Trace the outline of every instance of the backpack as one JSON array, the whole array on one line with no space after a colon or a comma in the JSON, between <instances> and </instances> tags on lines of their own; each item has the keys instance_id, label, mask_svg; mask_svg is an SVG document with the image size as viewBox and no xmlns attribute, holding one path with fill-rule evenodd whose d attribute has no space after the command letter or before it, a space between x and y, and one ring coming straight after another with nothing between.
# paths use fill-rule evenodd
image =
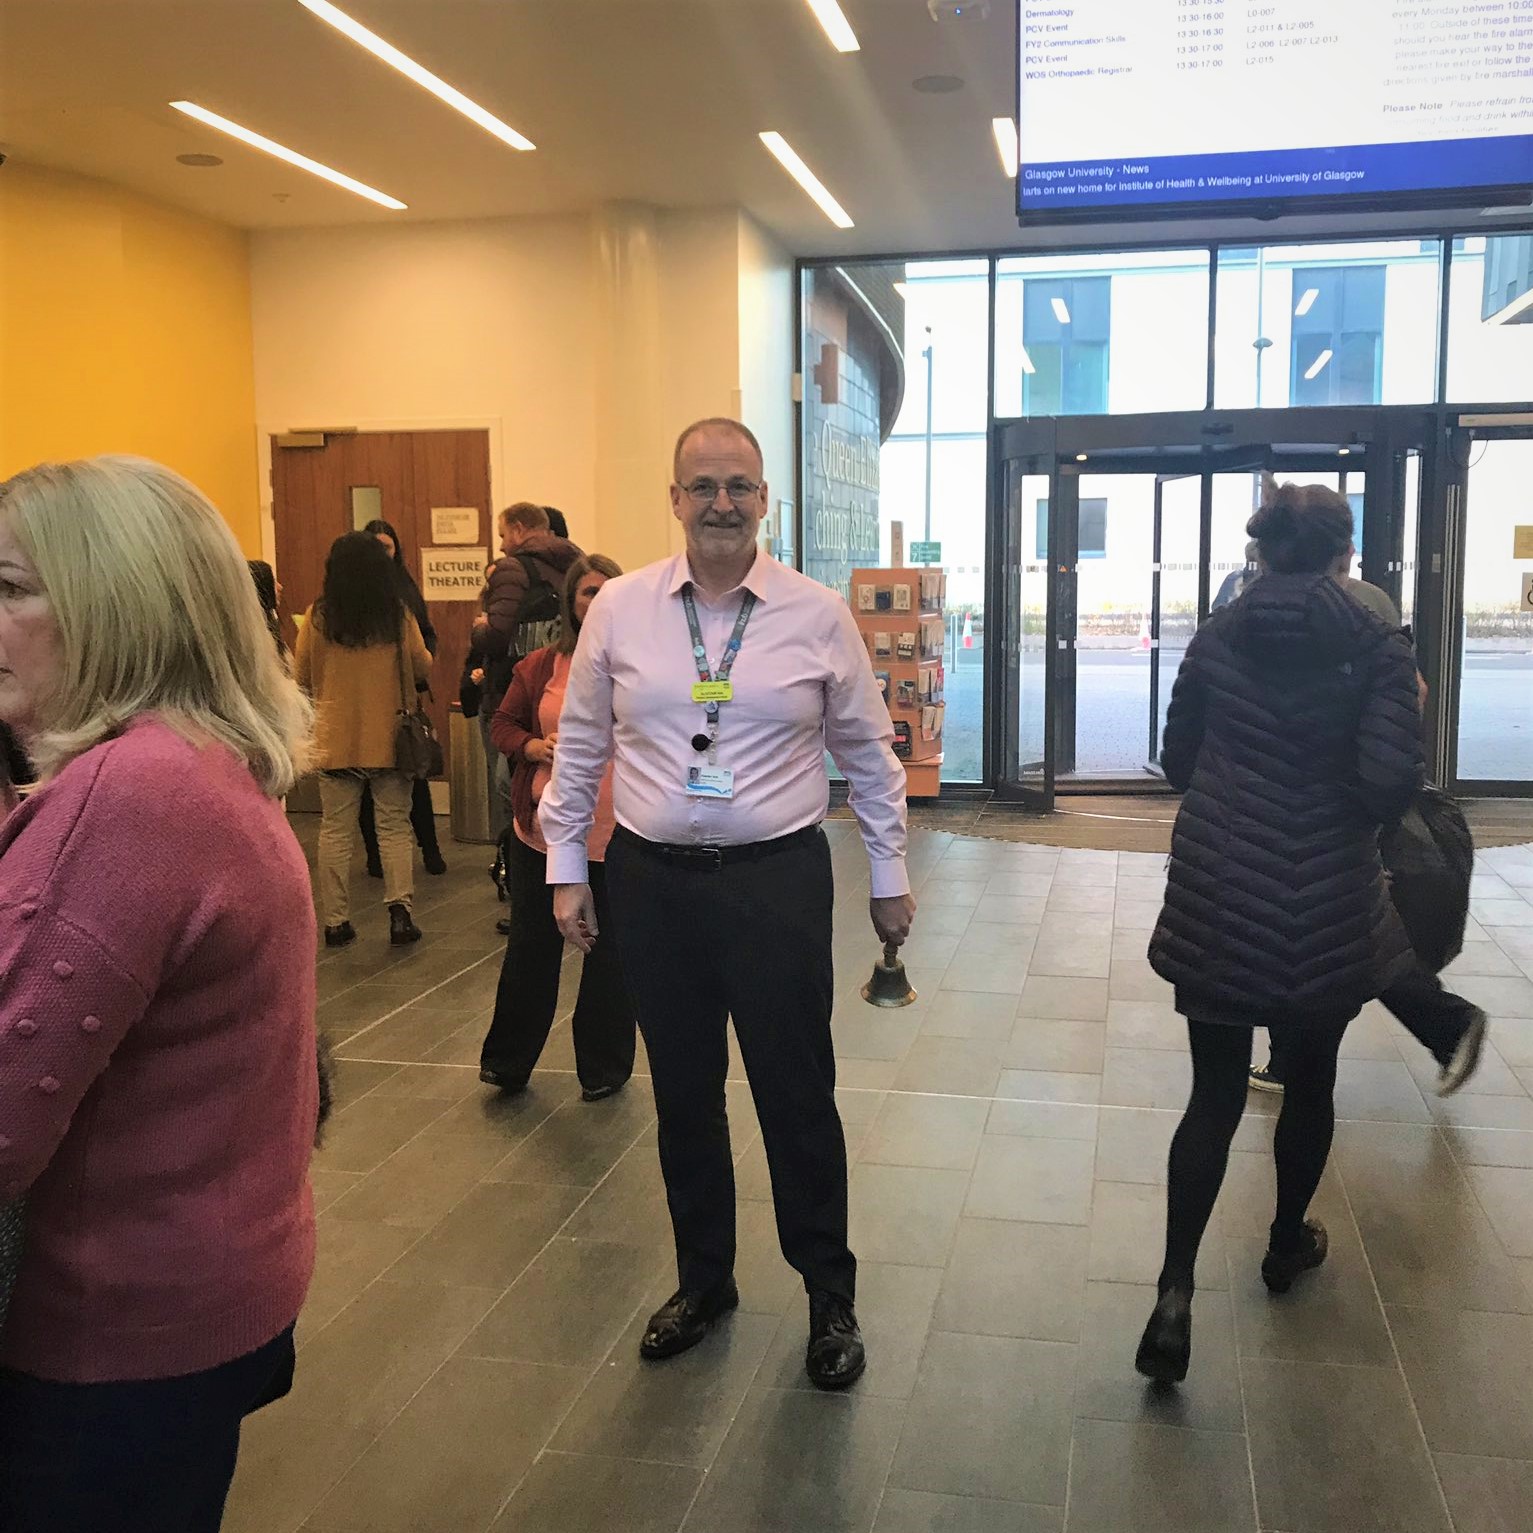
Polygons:
<instances>
[{"instance_id":1,"label":"backpack","mask_svg":"<svg viewBox=\"0 0 1533 1533\"><path fill-rule=\"evenodd\" d=\"M508 659L519 660L557 641L561 627L561 604L559 592L543 575L535 558L527 553L516 556L528 579L528 588L519 605L508 649Z\"/></svg>"}]
</instances>

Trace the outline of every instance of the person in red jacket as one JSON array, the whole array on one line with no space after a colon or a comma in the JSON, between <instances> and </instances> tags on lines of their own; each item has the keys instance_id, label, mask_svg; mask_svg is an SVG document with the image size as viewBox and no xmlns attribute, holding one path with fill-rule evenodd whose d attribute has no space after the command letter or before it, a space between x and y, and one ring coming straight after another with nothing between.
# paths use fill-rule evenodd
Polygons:
<instances>
[{"instance_id":1,"label":"person in red jacket","mask_svg":"<svg viewBox=\"0 0 1533 1533\"><path fill-rule=\"evenodd\" d=\"M307 865L280 803L306 765L313 714L273 646L243 555L215 507L172 471L137 459L109 458L37 467L0 484L0 709L38 776L0 829L0 1205L25 1197L25 1238L0 1345L0 1527L7 1533L217 1533L238 1451L242 1417L291 1388L294 1325L313 1271L315 1227L307 1170L320 1107L315 1067L315 924Z\"/></svg>"},{"instance_id":2,"label":"person in red jacket","mask_svg":"<svg viewBox=\"0 0 1533 1533\"><path fill-rule=\"evenodd\" d=\"M557 638L558 595L569 567L582 555L577 545L552 533L547 507L519 501L500 512L498 524L502 556L492 568L481 601L483 611L473 624L471 643L483 662L482 704L479 717L485 745L491 835L501 844L510 822L503 767L490 739L490 724L520 660Z\"/></svg>"},{"instance_id":3,"label":"person in red jacket","mask_svg":"<svg viewBox=\"0 0 1533 1533\"><path fill-rule=\"evenodd\" d=\"M537 823L537 804L554 770L559 716L580 627L591 604L606 581L623 573L611 559L591 554L572 563L562 590L564 620L559 642L532 653L518 665L492 724L493 745L511 764L512 834L507 858L512 910L511 925L492 1023L481 1050L481 1079L507 1093L523 1090L546 1042L557 1004L564 941L553 917L553 891L546 881L546 848ZM576 1062L585 1100L594 1101L616 1093L631 1076L635 1052L636 1021L613 946L586 955L573 1022ZM595 898L605 908L602 861L615 824L610 767L602 784L594 826L588 844Z\"/></svg>"}]
</instances>

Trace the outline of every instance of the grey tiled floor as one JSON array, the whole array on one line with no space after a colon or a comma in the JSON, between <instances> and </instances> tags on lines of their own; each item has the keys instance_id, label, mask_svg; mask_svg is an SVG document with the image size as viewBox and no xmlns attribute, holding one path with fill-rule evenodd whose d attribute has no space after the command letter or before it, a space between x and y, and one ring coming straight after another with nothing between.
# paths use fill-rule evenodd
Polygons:
<instances>
[{"instance_id":1,"label":"grey tiled floor","mask_svg":"<svg viewBox=\"0 0 1533 1533\"><path fill-rule=\"evenodd\" d=\"M356 948L320 958L321 1019L340 1052L340 1109L315 1172L322 1212L320 1269L300 1329L300 1378L293 1397L251 1419L227 1522L230 1533L678 1533L1419 1533L1527 1533L1533 1511L1533 848L1482 853L1469 944L1452 980L1496 1019L1480 1073L1460 1097L1437 1100L1431 1061L1376 1008L1354 1023L1343 1050L1336 1150L1316 1204L1332 1235L1332 1261L1285 1300L1269 1300L1256 1274L1270 1208L1272 1100L1252 1097L1200 1268L1192 1372L1181 1391L1156 1395L1131 1370L1160 1255L1165 1150L1189 1081L1182 1027L1142 956L1163 877L1160 857L1032 847L917 833L913 861L923 908L907 957L921 1000L906 1011L876 1012L857 997L876 948L865 919L866 866L849 826L832 825L839 879L837 1038L869 1373L846 1397L817 1395L800 1370L806 1313L798 1280L777 1254L764 1156L741 1072L729 1089L738 1161L741 1311L691 1355L653 1368L634 1355L642 1320L673 1284L648 1080L599 1105L579 1102L567 1021L560 1021L529 1095L504 1104L477 1083L474 1065L498 974L495 910L479 849L448 848L454 873L419 887L424 943L403 955L386 948L381 911L365 911Z\"/></svg>"}]
</instances>

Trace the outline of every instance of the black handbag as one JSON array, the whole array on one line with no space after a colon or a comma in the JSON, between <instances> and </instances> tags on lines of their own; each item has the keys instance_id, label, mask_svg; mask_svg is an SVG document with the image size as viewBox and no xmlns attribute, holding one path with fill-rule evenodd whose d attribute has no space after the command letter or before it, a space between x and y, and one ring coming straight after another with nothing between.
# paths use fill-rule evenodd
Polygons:
<instances>
[{"instance_id":1,"label":"black handbag","mask_svg":"<svg viewBox=\"0 0 1533 1533\"><path fill-rule=\"evenodd\" d=\"M1437 787L1425 786L1403 818L1380 836L1380 853L1390 881L1390 895L1419 959L1435 974L1461 952L1468 913L1474 854L1473 838L1459 805Z\"/></svg>"},{"instance_id":2,"label":"black handbag","mask_svg":"<svg viewBox=\"0 0 1533 1533\"><path fill-rule=\"evenodd\" d=\"M3 1327L10 1297L19 1269L22 1252L25 1227L25 1205L23 1200L18 1199L0 1206L0 1329Z\"/></svg>"},{"instance_id":3,"label":"black handbag","mask_svg":"<svg viewBox=\"0 0 1533 1533\"><path fill-rule=\"evenodd\" d=\"M430 718L423 706L420 692L414 692L412 704L412 678L402 637L398 647L400 667L401 705L397 715L395 754L396 769L412 780L423 780L442 775L446 768L443 749Z\"/></svg>"}]
</instances>

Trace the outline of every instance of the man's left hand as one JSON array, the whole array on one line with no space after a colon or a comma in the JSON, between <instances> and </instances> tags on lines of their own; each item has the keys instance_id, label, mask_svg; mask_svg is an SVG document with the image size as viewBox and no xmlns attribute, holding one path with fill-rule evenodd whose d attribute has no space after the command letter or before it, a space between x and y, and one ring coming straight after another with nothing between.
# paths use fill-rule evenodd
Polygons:
<instances>
[{"instance_id":1,"label":"man's left hand","mask_svg":"<svg viewBox=\"0 0 1533 1533\"><path fill-rule=\"evenodd\" d=\"M906 894L901 896L870 899L870 912L873 926L881 942L902 945L908 938L917 906L913 894Z\"/></svg>"}]
</instances>

